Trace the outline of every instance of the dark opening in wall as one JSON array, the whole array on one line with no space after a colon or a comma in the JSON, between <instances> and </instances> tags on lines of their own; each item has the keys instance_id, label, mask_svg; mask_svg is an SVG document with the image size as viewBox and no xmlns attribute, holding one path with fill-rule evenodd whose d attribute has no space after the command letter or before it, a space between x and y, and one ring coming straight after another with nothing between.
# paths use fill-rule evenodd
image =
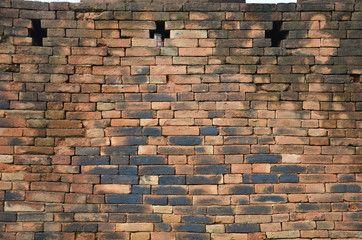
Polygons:
<instances>
[{"instance_id":1,"label":"dark opening in wall","mask_svg":"<svg viewBox=\"0 0 362 240\"><path fill-rule=\"evenodd\" d=\"M150 38L158 40L157 41L157 47L161 47L163 46L163 42L165 38L170 38L170 32L169 30L165 30L165 22L163 21L156 21L156 30L150 30Z\"/></svg>"},{"instance_id":2,"label":"dark opening in wall","mask_svg":"<svg viewBox=\"0 0 362 240\"><path fill-rule=\"evenodd\" d=\"M351 82L354 83L359 83L360 81L360 75L358 74L351 74L350 77Z\"/></svg>"},{"instance_id":3,"label":"dark opening in wall","mask_svg":"<svg viewBox=\"0 0 362 240\"><path fill-rule=\"evenodd\" d=\"M47 30L42 28L41 27L41 23L39 19L33 19L32 21L31 19L32 24L32 28L31 28L28 30L29 34L32 39L32 42L33 46L43 46L43 38L46 38L47 36Z\"/></svg>"},{"instance_id":4,"label":"dark opening in wall","mask_svg":"<svg viewBox=\"0 0 362 240\"><path fill-rule=\"evenodd\" d=\"M282 40L287 38L289 31L283 31L281 30L282 26L282 21L273 21L273 29L268 31L266 31L266 38L271 38L272 43L272 47L279 47L281 46L281 42Z\"/></svg>"}]
</instances>

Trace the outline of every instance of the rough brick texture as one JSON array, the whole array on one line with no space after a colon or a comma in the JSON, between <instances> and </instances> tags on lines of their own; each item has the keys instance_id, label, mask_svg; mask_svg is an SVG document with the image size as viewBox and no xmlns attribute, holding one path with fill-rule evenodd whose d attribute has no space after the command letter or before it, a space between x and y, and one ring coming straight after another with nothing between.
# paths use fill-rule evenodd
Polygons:
<instances>
[{"instance_id":1,"label":"rough brick texture","mask_svg":"<svg viewBox=\"0 0 362 240\"><path fill-rule=\"evenodd\" d=\"M194 239L210 240L313 239L362 239L362 152L361 33L362 5L360 1L301 1L296 4L246 4L241 1L154 1L145 3L141 1L85 1L81 3L48 3L0 0L0 239L12 240L29 239L130 239L175 240ZM154 34L161 34L161 39L155 39Z\"/></svg>"}]
</instances>

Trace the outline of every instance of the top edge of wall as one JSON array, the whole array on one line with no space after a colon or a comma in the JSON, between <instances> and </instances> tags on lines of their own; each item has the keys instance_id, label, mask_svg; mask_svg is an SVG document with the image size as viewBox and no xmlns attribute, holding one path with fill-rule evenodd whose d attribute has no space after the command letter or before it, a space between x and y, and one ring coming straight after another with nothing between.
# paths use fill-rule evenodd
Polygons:
<instances>
[{"instance_id":1,"label":"top edge of wall","mask_svg":"<svg viewBox=\"0 0 362 240\"><path fill-rule=\"evenodd\" d=\"M115 2L132 3L136 3L140 2L145 3L145 2L150 3L246 3L246 1L244 0L80 0L80 2ZM334 3L338 2L345 3L355 3L362 2L362 0L332 0L334 1L328 0L297 0L297 3Z\"/></svg>"},{"instance_id":2,"label":"top edge of wall","mask_svg":"<svg viewBox=\"0 0 362 240\"><path fill-rule=\"evenodd\" d=\"M113 2L118 3L116 2L125 3L245 3L245 0L79 0L82 2Z\"/></svg>"},{"instance_id":3,"label":"top edge of wall","mask_svg":"<svg viewBox=\"0 0 362 240\"><path fill-rule=\"evenodd\" d=\"M83 3L86 2L114 2L133 3L141 2L154 3L246 3L246 1L244 0L81 0L79 1ZM345 3L355 3L362 2L361 0L332 0L334 1L328 0L297 0L297 3L334 3L338 2Z\"/></svg>"},{"instance_id":4,"label":"top edge of wall","mask_svg":"<svg viewBox=\"0 0 362 240\"><path fill-rule=\"evenodd\" d=\"M177 3L181 4L190 3L247 3L246 0L2 0L9 3L13 1L17 1L17 2L21 1L40 2L45 2L43 3L49 2L60 3L58 2L80 3L159 3ZM334 1L328 0L297 0L297 3L317 3L321 4L342 3L362 3L362 0L332 0ZM279 2L277 2L273 4L277 4ZM282 2L280 3L284 3L286 2Z\"/></svg>"}]
</instances>

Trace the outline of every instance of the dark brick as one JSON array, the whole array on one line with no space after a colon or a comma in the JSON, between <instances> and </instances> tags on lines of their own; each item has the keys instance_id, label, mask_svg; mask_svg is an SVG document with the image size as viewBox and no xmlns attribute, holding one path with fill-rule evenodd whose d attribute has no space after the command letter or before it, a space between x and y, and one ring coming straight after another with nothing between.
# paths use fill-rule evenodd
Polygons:
<instances>
[{"instance_id":1,"label":"dark brick","mask_svg":"<svg viewBox=\"0 0 362 240\"><path fill-rule=\"evenodd\" d=\"M361 192L362 190L361 186L357 184L336 184L332 186L331 185L330 192L340 193L351 192Z\"/></svg>"},{"instance_id":2,"label":"dark brick","mask_svg":"<svg viewBox=\"0 0 362 240\"><path fill-rule=\"evenodd\" d=\"M191 197L169 197L168 199L169 205L175 206L182 205L192 205L192 201Z\"/></svg>"},{"instance_id":3,"label":"dark brick","mask_svg":"<svg viewBox=\"0 0 362 240\"><path fill-rule=\"evenodd\" d=\"M98 225L94 223L95 224L91 223L65 223L67 224L63 224L63 231L66 232L97 232L97 227Z\"/></svg>"},{"instance_id":4,"label":"dark brick","mask_svg":"<svg viewBox=\"0 0 362 240\"><path fill-rule=\"evenodd\" d=\"M161 136L162 132L161 128L159 127L144 127L143 130L143 135L148 136Z\"/></svg>"},{"instance_id":5,"label":"dark brick","mask_svg":"<svg viewBox=\"0 0 362 240\"><path fill-rule=\"evenodd\" d=\"M116 165L120 164L121 165L125 165L129 164L129 156L111 156L111 163L112 165Z\"/></svg>"},{"instance_id":6,"label":"dark brick","mask_svg":"<svg viewBox=\"0 0 362 240\"><path fill-rule=\"evenodd\" d=\"M253 186L233 185L235 186L232 186L228 187L228 189L227 194L231 194L235 195L242 194L251 194L255 193L255 190Z\"/></svg>"},{"instance_id":7,"label":"dark brick","mask_svg":"<svg viewBox=\"0 0 362 240\"><path fill-rule=\"evenodd\" d=\"M231 168L230 165L205 165L203 166L196 166L194 172L195 170L195 174L226 174L231 172Z\"/></svg>"},{"instance_id":8,"label":"dark brick","mask_svg":"<svg viewBox=\"0 0 362 240\"><path fill-rule=\"evenodd\" d=\"M270 206L259 206L254 205L256 206L239 206L236 211L237 211L237 214L271 214L272 212L272 207Z\"/></svg>"},{"instance_id":9,"label":"dark brick","mask_svg":"<svg viewBox=\"0 0 362 240\"><path fill-rule=\"evenodd\" d=\"M180 232L182 233L177 233L176 238L176 240L210 240L210 234L208 233L184 233Z\"/></svg>"},{"instance_id":10,"label":"dark brick","mask_svg":"<svg viewBox=\"0 0 362 240\"><path fill-rule=\"evenodd\" d=\"M347 213L343 213L344 215L344 220L350 220L357 221L355 220L360 221L362 220L362 212L349 212Z\"/></svg>"},{"instance_id":11,"label":"dark brick","mask_svg":"<svg viewBox=\"0 0 362 240\"><path fill-rule=\"evenodd\" d=\"M139 174L142 175L170 175L174 174L175 170L173 166L140 166L139 169Z\"/></svg>"},{"instance_id":12,"label":"dark brick","mask_svg":"<svg viewBox=\"0 0 362 240\"><path fill-rule=\"evenodd\" d=\"M298 175L280 175L279 179L280 183L297 183L299 182L299 178Z\"/></svg>"},{"instance_id":13,"label":"dark brick","mask_svg":"<svg viewBox=\"0 0 362 240\"><path fill-rule=\"evenodd\" d=\"M262 12L275 11L277 6L278 5L270 4L261 4L257 3L259 4L243 4L242 6L242 10L250 12Z\"/></svg>"},{"instance_id":14,"label":"dark brick","mask_svg":"<svg viewBox=\"0 0 362 240\"><path fill-rule=\"evenodd\" d=\"M276 165L278 166L274 166L271 168L271 172L284 173L305 173L307 169L305 166L291 165Z\"/></svg>"},{"instance_id":15,"label":"dark brick","mask_svg":"<svg viewBox=\"0 0 362 240\"><path fill-rule=\"evenodd\" d=\"M123 117L126 118L144 119L156 118L156 112L151 110L145 111L147 110L142 110L144 111L124 111L123 113Z\"/></svg>"},{"instance_id":16,"label":"dark brick","mask_svg":"<svg viewBox=\"0 0 362 240\"><path fill-rule=\"evenodd\" d=\"M203 184L217 184L221 183L222 178L223 177L219 175L215 176L210 175L208 176L186 176L186 184L198 184L196 185Z\"/></svg>"},{"instance_id":17,"label":"dark brick","mask_svg":"<svg viewBox=\"0 0 362 240\"><path fill-rule=\"evenodd\" d=\"M259 224L225 224L225 231L228 233L250 233L259 232L260 230Z\"/></svg>"},{"instance_id":18,"label":"dark brick","mask_svg":"<svg viewBox=\"0 0 362 240\"><path fill-rule=\"evenodd\" d=\"M127 217L127 221L130 222L146 222L144 223L150 222L154 223L161 222L161 215L155 214L129 214Z\"/></svg>"},{"instance_id":19,"label":"dark brick","mask_svg":"<svg viewBox=\"0 0 362 240\"><path fill-rule=\"evenodd\" d=\"M2 109L6 110L10 109L10 101L1 100L0 103L0 109Z\"/></svg>"},{"instance_id":20,"label":"dark brick","mask_svg":"<svg viewBox=\"0 0 362 240\"><path fill-rule=\"evenodd\" d=\"M161 196L145 196L144 198L144 202L145 204L158 205L167 205L168 201L167 197Z\"/></svg>"},{"instance_id":21,"label":"dark brick","mask_svg":"<svg viewBox=\"0 0 362 240\"><path fill-rule=\"evenodd\" d=\"M5 200L10 201L20 201L25 199L25 192L23 191L19 191L14 190L10 191L6 191L5 194Z\"/></svg>"},{"instance_id":22,"label":"dark brick","mask_svg":"<svg viewBox=\"0 0 362 240\"><path fill-rule=\"evenodd\" d=\"M101 183L104 184L138 184L138 176L126 175L102 175L101 178Z\"/></svg>"},{"instance_id":23,"label":"dark brick","mask_svg":"<svg viewBox=\"0 0 362 240\"><path fill-rule=\"evenodd\" d=\"M108 203L125 204L138 204L142 203L142 195L130 194L123 195L121 194L109 194L107 195L106 196L106 202Z\"/></svg>"},{"instance_id":24,"label":"dark brick","mask_svg":"<svg viewBox=\"0 0 362 240\"><path fill-rule=\"evenodd\" d=\"M109 155L136 155L137 153L137 147L135 146L112 146L108 147L102 147L102 154Z\"/></svg>"},{"instance_id":25,"label":"dark brick","mask_svg":"<svg viewBox=\"0 0 362 240\"><path fill-rule=\"evenodd\" d=\"M135 84L148 83L149 81L149 76L145 75L141 75L137 76L123 76L123 82L126 83L131 84ZM148 70L149 72L149 69Z\"/></svg>"},{"instance_id":26,"label":"dark brick","mask_svg":"<svg viewBox=\"0 0 362 240\"><path fill-rule=\"evenodd\" d=\"M198 145L202 144L203 140L202 137L192 136L178 136L174 137L170 137L169 139L169 142L174 145L180 145L189 146Z\"/></svg>"},{"instance_id":27,"label":"dark brick","mask_svg":"<svg viewBox=\"0 0 362 240\"><path fill-rule=\"evenodd\" d=\"M85 156L77 157L79 156L75 156L73 157L72 158L72 165L109 165L109 157L105 156Z\"/></svg>"},{"instance_id":28,"label":"dark brick","mask_svg":"<svg viewBox=\"0 0 362 240\"><path fill-rule=\"evenodd\" d=\"M153 93L145 93L147 94L143 94L143 101L148 102L175 102L176 100L176 96L175 94L171 94Z\"/></svg>"},{"instance_id":29,"label":"dark brick","mask_svg":"<svg viewBox=\"0 0 362 240\"><path fill-rule=\"evenodd\" d=\"M240 198L233 199L233 203L236 204L241 205L245 205L249 204L249 198L242 197Z\"/></svg>"},{"instance_id":30,"label":"dark brick","mask_svg":"<svg viewBox=\"0 0 362 240\"><path fill-rule=\"evenodd\" d=\"M183 195L187 194L187 190L185 187L173 186L169 186L163 185L165 186L153 186L152 188L152 192L153 194L162 195Z\"/></svg>"},{"instance_id":31,"label":"dark brick","mask_svg":"<svg viewBox=\"0 0 362 240\"><path fill-rule=\"evenodd\" d=\"M154 224L155 229L154 227L155 232L170 232L172 228L171 225L172 224L164 223L158 223Z\"/></svg>"},{"instance_id":32,"label":"dark brick","mask_svg":"<svg viewBox=\"0 0 362 240\"><path fill-rule=\"evenodd\" d=\"M219 132L217 127L213 126L208 126L210 127L201 127L200 130L200 135L215 136L217 136Z\"/></svg>"},{"instance_id":33,"label":"dark brick","mask_svg":"<svg viewBox=\"0 0 362 240\"><path fill-rule=\"evenodd\" d=\"M18 213L17 216L17 220L23 222L37 222L52 221L53 219L53 215L49 213L36 213L32 212L34 213Z\"/></svg>"},{"instance_id":34,"label":"dark brick","mask_svg":"<svg viewBox=\"0 0 362 240\"><path fill-rule=\"evenodd\" d=\"M123 239L127 239L128 237L128 233L121 232L119 233L97 233L97 239L102 240L112 240Z\"/></svg>"},{"instance_id":35,"label":"dark brick","mask_svg":"<svg viewBox=\"0 0 362 240\"><path fill-rule=\"evenodd\" d=\"M0 222L16 222L16 213L12 213L11 211L11 213L7 212L0 212Z\"/></svg>"},{"instance_id":36,"label":"dark brick","mask_svg":"<svg viewBox=\"0 0 362 240\"><path fill-rule=\"evenodd\" d=\"M213 215L234 215L234 211L232 207L222 206L212 206L207 208L209 209L207 210L208 214Z\"/></svg>"},{"instance_id":37,"label":"dark brick","mask_svg":"<svg viewBox=\"0 0 362 240\"><path fill-rule=\"evenodd\" d=\"M136 165L154 165L163 164L167 164L167 160L164 156L146 155L140 155L138 156L131 156L130 161L131 164Z\"/></svg>"},{"instance_id":38,"label":"dark brick","mask_svg":"<svg viewBox=\"0 0 362 240\"><path fill-rule=\"evenodd\" d=\"M159 184L162 185L184 185L186 183L185 176L180 176L177 175L173 176L159 176Z\"/></svg>"},{"instance_id":39,"label":"dark brick","mask_svg":"<svg viewBox=\"0 0 362 240\"><path fill-rule=\"evenodd\" d=\"M338 179L339 179L339 182L354 182L355 180L355 176L351 174L347 174L345 175L340 175Z\"/></svg>"},{"instance_id":40,"label":"dark brick","mask_svg":"<svg viewBox=\"0 0 362 240\"><path fill-rule=\"evenodd\" d=\"M213 219L211 217L205 216L198 216L192 215L190 216L182 216L181 218L181 222L190 223L196 223L205 224L209 224L213 223Z\"/></svg>"},{"instance_id":41,"label":"dark brick","mask_svg":"<svg viewBox=\"0 0 362 240\"><path fill-rule=\"evenodd\" d=\"M151 193L151 189L150 186L144 185L145 186L141 185L133 185L132 188L132 193L135 194L149 194Z\"/></svg>"},{"instance_id":42,"label":"dark brick","mask_svg":"<svg viewBox=\"0 0 362 240\"><path fill-rule=\"evenodd\" d=\"M120 166L119 169L119 174L122 175L137 175L138 170L136 166Z\"/></svg>"},{"instance_id":43,"label":"dark brick","mask_svg":"<svg viewBox=\"0 0 362 240\"><path fill-rule=\"evenodd\" d=\"M279 155L266 155L263 154L259 155L250 155L246 157L246 162L249 163L280 163L282 159L283 158Z\"/></svg>"},{"instance_id":44,"label":"dark brick","mask_svg":"<svg viewBox=\"0 0 362 240\"><path fill-rule=\"evenodd\" d=\"M100 153L100 149L96 147L76 147L76 155L88 156L89 155L99 155Z\"/></svg>"},{"instance_id":45,"label":"dark brick","mask_svg":"<svg viewBox=\"0 0 362 240\"><path fill-rule=\"evenodd\" d=\"M261 196L256 195L256 197L252 199L257 202L270 202L281 203L285 203L287 201L286 197L279 196L273 195L259 195Z\"/></svg>"},{"instance_id":46,"label":"dark brick","mask_svg":"<svg viewBox=\"0 0 362 240\"><path fill-rule=\"evenodd\" d=\"M205 232L205 225L197 224L175 224L173 228L174 231L183 232Z\"/></svg>"},{"instance_id":47,"label":"dark brick","mask_svg":"<svg viewBox=\"0 0 362 240\"><path fill-rule=\"evenodd\" d=\"M35 233L34 239L37 240L57 240L66 239L72 237L73 233L72 235L70 235L67 233Z\"/></svg>"},{"instance_id":48,"label":"dark brick","mask_svg":"<svg viewBox=\"0 0 362 240\"><path fill-rule=\"evenodd\" d=\"M110 128L107 128L106 131L107 136L133 136L142 135L142 128L140 127L114 127Z\"/></svg>"},{"instance_id":49,"label":"dark brick","mask_svg":"<svg viewBox=\"0 0 362 240\"><path fill-rule=\"evenodd\" d=\"M330 211L330 204L326 203L298 203L296 207L297 212L314 212L312 211L321 212L326 212Z\"/></svg>"},{"instance_id":50,"label":"dark brick","mask_svg":"<svg viewBox=\"0 0 362 240\"><path fill-rule=\"evenodd\" d=\"M243 177L243 182L246 183L277 183L278 181L278 176L274 174L254 174L250 175L248 174L244 174Z\"/></svg>"}]
</instances>

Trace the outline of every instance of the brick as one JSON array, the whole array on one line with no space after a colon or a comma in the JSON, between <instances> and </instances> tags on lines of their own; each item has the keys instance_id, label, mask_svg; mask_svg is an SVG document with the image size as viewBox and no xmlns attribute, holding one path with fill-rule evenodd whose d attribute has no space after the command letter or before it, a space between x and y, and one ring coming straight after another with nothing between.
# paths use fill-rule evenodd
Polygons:
<instances>
[{"instance_id":1,"label":"brick","mask_svg":"<svg viewBox=\"0 0 362 240\"><path fill-rule=\"evenodd\" d=\"M248 155L250 156L246 156L246 162L251 163L280 163L282 159L280 155Z\"/></svg>"},{"instance_id":2,"label":"brick","mask_svg":"<svg viewBox=\"0 0 362 240\"><path fill-rule=\"evenodd\" d=\"M167 162L166 158L162 156L144 155L140 156L132 156L130 160L130 163L136 165L147 165L166 164Z\"/></svg>"},{"instance_id":3,"label":"brick","mask_svg":"<svg viewBox=\"0 0 362 240\"><path fill-rule=\"evenodd\" d=\"M46 202L51 202L49 203L56 202L64 202L64 193L48 192L40 192L32 191L26 193L26 200L28 201L43 202L45 198L46 200Z\"/></svg>"},{"instance_id":4,"label":"brick","mask_svg":"<svg viewBox=\"0 0 362 240\"><path fill-rule=\"evenodd\" d=\"M127 194L131 192L131 186L129 185L119 185L113 184L111 185L104 184L100 185L95 185L94 188L94 193L97 194Z\"/></svg>"},{"instance_id":5,"label":"brick","mask_svg":"<svg viewBox=\"0 0 362 240\"><path fill-rule=\"evenodd\" d=\"M186 74L186 67L184 66L151 66L150 69L151 75L169 74Z\"/></svg>"},{"instance_id":6,"label":"brick","mask_svg":"<svg viewBox=\"0 0 362 240\"><path fill-rule=\"evenodd\" d=\"M228 234L229 232L233 233L248 233L259 232L260 230L260 228L258 224L226 224L225 226L225 230Z\"/></svg>"},{"instance_id":7,"label":"brick","mask_svg":"<svg viewBox=\"0 0 362 240\"><path fill-rule=\"evenodd\" d=\"M16 213L13 213L4 212L0 213L0 218L2 222L15 222L16 220Z\"/></svg>"},{"instance_id":8,"label":"brick","mask_svg":"<svg viewBox=\"0 0 362 240\"><path fill-rule=\"evenodd\" d=\"M44 205L40 203L30 203L12 202L6 202L4 207L5 211L10 212L39 212L44 211Z\"/></svg>"},{"instance_id":9,"label":"brick","mask_svg":"<svg viewBox=\"0 0 362 240\"><path fill-rule=\"evenodd\" d=\"M139 174L144 175L167 175L174 174L174 167L170 166L140 166L139 170Z\"/></svg>"},{"instance_id":10,"label":"brick","mask_svg":"<svg viewBox=\"0 0 362 240\"><path fill-rule=\"evenodd\" d=\"M183 38L187 39L200 38L207 38L207 30L171 30L170 33L170 37L173 38Z\"/></svg>"},{"instance_id":11,"label":"brick","mask_svg":"<svg viewBox=\"0 0 362 240\"><path fill-rule=\"evenodd\" d=\"M361 186L357 184L348 184L336 183L334 184L330 184L326 185L327 192L343 193L346 192L360 192L361 190Z\"/></svg>"},{"instance_id":12,"label":"brick","mask_svg":"<svg viewBox=\"0 0 362 240\"><path fill-rule=\"evenodd\" d=\"M117 223L116 226L116 231L128 231L126 232L132 231L130 232L139 231L152 231L153 229L153 224L151 223Z\"/></svg>"},{"instance_id":13,"label":"brick","mask_svg":"<svg viewBox=\"0 0 362 240\"><path fill-rule=\"evenodd\" d=\"M234 239L247 240L248 238L248 234L244 233L212 233L211 235L212 239L217 240L230 240Z\"/></svg>"},{"instance_id":14,"label":"brick","mask_svg":"<svg viewBox=\"0 0 362 240\"><path fill-rule=\"evenodd\" d=\"M253 186L247 186L229 185L224 185L219 187L219 194L233 194L237 195L242 194L250 194L255 192L255 190Z\"/></svg>"},{"instance_id":15,"label":"brick","mask_svg":"<svg viewBox=\"0 0 362 240\"><path fill-rule=\"evenodd\" d=\"M277 175L271 174L255 174L251 175L244 175L243 178L243 182L246 183L276 183L278 182L278 178Z\"/></svg>"},{"instance_id":16,"label":"brick","mask_svg":"<svg viewBox=\"0 0 362 240\"><path fill-rule=\"evenodd\" d=\"M294 239L300 237L300 232L297 230L293 230L291 231L286 231L272 232L268 232L266 233L267 237L272 239L277 238L287 238Z\"/></svg>"}]
</instances>

